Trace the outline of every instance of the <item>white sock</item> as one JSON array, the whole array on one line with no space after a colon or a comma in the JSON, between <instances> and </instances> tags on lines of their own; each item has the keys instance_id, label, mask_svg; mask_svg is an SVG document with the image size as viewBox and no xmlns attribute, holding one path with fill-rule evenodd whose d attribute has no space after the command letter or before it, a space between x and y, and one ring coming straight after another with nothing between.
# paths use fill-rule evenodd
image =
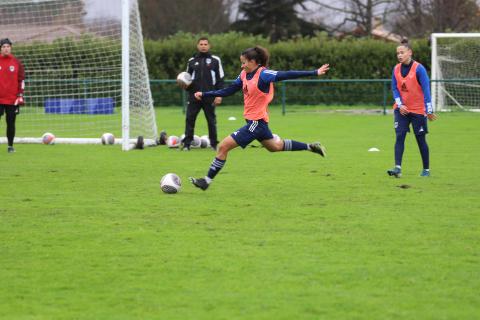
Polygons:
<instances>
[{"instance_id":1,"label":"white sock","mask_svg":"<svg viewBox=\"0 0 480 320\"><path fill-rule=\"evenodd\" d=\"M401 166L399 165L394 166L399 169L401 169Z\"/></svg>"},{"instance_id":2,"label":"white sock","mask_svg":"<svg viewBox=\"0 0 480 320\"><path fill-rule=\"evenodd\" d=\"M212 179L207 176L205 176L205 179L208 185L209 184L214 180Z\"/></svg>"}]
</instances>

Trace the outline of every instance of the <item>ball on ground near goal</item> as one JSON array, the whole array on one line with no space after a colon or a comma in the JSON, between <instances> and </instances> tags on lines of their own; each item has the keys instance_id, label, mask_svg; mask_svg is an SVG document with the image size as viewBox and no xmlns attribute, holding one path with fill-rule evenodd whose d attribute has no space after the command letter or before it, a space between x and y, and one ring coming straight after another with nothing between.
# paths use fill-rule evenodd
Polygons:
<instances>
[{"instance_id":1,"label":"ball on ground near goal","mask_svg":"<svg viewBox=\"0 0 480 320\"><path fill-rule=\"evenodd\" d=\"M176 78L177 83L182 89L186 89L192 82L192 80L191 75L187 72L182 72L177 75L177 80Z\"/></svg>"},{"instance_id":2,"label":"ball on ground near goal","mask_svg":"<svg viewBox=\"0 0 480 320\"><path fill-rule=\"evenodd\" d=\"M53 133L46 132L48 133L43 134L42 139L42 143L47 145L51 145L54 144L55 140L55 135L51 134Z\"/></svg>"},{"instance_id":3,"label":"ball on ground near goal","mask_svg":"<svg viewBox=\"0 0 480 320\"><path fill-rule=\"evenodd\" d=\"M160 184L161 188L161 189L164 193L173 194L179 192L181 188L181 180L179 176L173 173L169 173L162 177Z\"/></svg>"},{"instance_id":4,"label":"ball on ground near goal","mask_svg":"<svg viewBox=\"0 0 480 320\"><path fill-rule=\"evenodd\" d=\"M169 136L166 143L169 148L176 148L180 146L180 138L176 136Z\"/></svg>"},{"instance_id":5,"label":"ball on ground near goal","mask_svg":"<svg viewBox=\"0 0 480 320\"><path fill-rule=\"evenodd\" d=\"M201 146L201 140L199 136L195 135L194 134L193 140L191 142L191 147L194 148L200 148Z\"/></svg>"},{"instance_id":6,"label":"ball on ground near goal","mask_svg":"<svg viewBox=\"0 0 480 320\"><path fill-rule=\"evenodd\" d=\"M113 134L109 133L104 133L101 137L101 141L103 145L113 145L115 142L115 138Z\"/></svg>"},{"instance_id":7,"label":"ball on ground near goal","mask_svg":"<svg viewBox=\"0 0 480 320\"><path fill-rule=\"evenodd\" d=\"M206 148L210 146L210 141L208 136L206 135L204 135L200 137L201 141L201 145L200 147L202 148Z\"/></svg>"}]
</instances>

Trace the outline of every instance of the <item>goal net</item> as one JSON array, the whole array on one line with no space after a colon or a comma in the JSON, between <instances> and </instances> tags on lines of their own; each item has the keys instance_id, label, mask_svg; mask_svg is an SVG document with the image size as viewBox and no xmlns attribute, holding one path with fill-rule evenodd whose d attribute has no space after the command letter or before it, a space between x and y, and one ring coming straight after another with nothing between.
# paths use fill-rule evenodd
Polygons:
<instances>
[{"instance_id":1,"label":"goal net","mask_svg":"<svg viewBox=\"0 0 480 320\"><path fill-rule=\"evenodd\" d=\"M438 111L465 110L480 111L480 33L435 33L431 35L432 49L432 79L431 83L432 99L434 110Z\"/></svg>"},{"instance_id":2,"label":"goal net","mask_svg":"<svg viewBox=\"0 0 480 320\"><path fill-rule=\"evenodd\" d=\"M13 43L12 52L25 66L25 103L17 119L16 142L41 142L40 137L46 132L52 132L57 138L56 142L79 143L100 143L100 136L106 132L114 133L117 143L122 142L124 151L129 149L129 143L142 135L146 143L155 143L157 136L156 120L150 89L142 36L137 0L120 0L113 3L101 0L1 0L0 5L0 38L9 38Z\"/></svg>"}]
</instances>

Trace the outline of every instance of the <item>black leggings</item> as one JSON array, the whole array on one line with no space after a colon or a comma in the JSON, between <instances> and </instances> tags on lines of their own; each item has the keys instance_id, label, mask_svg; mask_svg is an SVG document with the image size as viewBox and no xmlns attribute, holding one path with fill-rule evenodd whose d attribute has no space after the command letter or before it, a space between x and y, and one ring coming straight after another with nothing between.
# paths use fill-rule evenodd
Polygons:
<instances>
[{"instance_id":1,"label":"black leggings","mask_svg":"<svg viewBox=\"0 0 480 320\"><path fill-rule=\"evenodd\" d=\"M3 114L3 111L5 111L6 117L6 122L7 126L6 133L8 142L8 146L13 146L13 143L15 135L15 124L17 112L17 106L11 105L0 105L0 118Z\"/></svg>"}]
</instances>

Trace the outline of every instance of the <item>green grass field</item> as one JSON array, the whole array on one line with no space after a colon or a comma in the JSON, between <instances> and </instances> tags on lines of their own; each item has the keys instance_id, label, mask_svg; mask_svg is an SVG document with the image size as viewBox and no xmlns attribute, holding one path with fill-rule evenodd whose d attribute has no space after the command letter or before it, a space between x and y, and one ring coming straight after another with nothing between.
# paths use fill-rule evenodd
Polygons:
<instances>
[{"instance_id":1,"label":"green grass field","mask_svg":"<svg viewBox=\"0 0 480 320\"><path fill-rule=\"evenodd\" d=\"M402 179L389 178L384 172L393 165L393 122L391 116L316 112L281 115L277 108L271 118L271 130L282 137L305 141L319 140L327 146L328 158L324 159L310 152L270 153L259 147L233 150L226 165L207 192L196 189L187 182L188 176L204 176L214 155L212 150L200 149L184 152L160 147L122 152L119 146L37 145L16 145L16 154L7 154L5 145L1 145L0 202L0 319L476 319L480 313L480 114L466 113L441 114L439 120L430 124L431 178L420 178L421 162L414 136L407 136ZM181 135L185 121L179 109L159 109L158 126L171 134ZM225 136L243 124L241 120L227 121L229 116L241 117L241 109L218 108L219 136ZM164 195L159 188L160 177L169 172L176 172L184 180L181 192L175 195ZM198 135L207 134L202 113L196 126ZM371 147L378 147L380 152L366 152ZM0 130L6 129L3 118Z\"/></svg>"}]
</instances>

